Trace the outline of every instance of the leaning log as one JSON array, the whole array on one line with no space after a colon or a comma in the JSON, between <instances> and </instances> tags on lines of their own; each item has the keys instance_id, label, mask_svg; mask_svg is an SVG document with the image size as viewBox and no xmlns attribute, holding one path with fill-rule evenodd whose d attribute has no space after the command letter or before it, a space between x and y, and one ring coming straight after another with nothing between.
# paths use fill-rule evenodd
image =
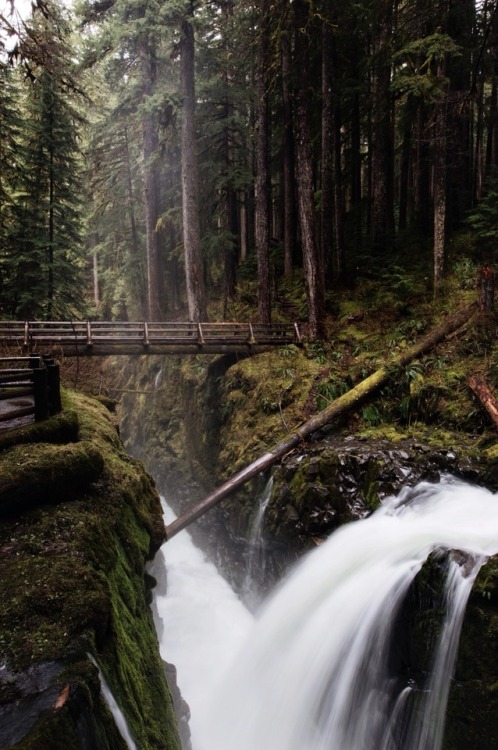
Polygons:
<instances>
[{"instance_id":1,"label":"leaning log","mask_svg":"<svg viewBox=\"0 0 498 750\"><path fill-rule=\"evenodd\" d=\"M480 377L470 377L468 381L469 387L476 396L496 427L498 427L498 403L490 390L484 379Z\"/></svg>"},{"instance_id":2,"label":"leaning log","mask_svg":"<svg viewBox=\"0 0 498 750\"><path fill-rule=\"evenodd\" d=\"M166 527L166 536L168 540L203 515L242 485L271 466L305 440L308 436L329 424L339 417L355 409L368 397L381 387L403 367L413 360L431 350L451 333L461 327L471 316L477 308L477 304L473 302L435 328L415 345L406 349L390 362L359 383L349 391L333 401L330 405L294 430L281 442L240 471L211 493L202 501L193 508L187 511Z\"/></svg>"}]
</instances>

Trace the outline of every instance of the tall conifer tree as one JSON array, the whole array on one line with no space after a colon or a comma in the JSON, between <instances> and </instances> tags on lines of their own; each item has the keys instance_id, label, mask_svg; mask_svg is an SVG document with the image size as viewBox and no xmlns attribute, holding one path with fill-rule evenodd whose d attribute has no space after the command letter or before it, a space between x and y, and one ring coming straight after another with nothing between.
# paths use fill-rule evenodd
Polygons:
<instances>
[{"instance_id":1,"label":"tall conifer tree","mask_svg":"<svg viewBox=\"0 0 498 750\"><path fill-rule=\"evenodd\" d=\"M2 254L3 283L2 288L2 305L6 314L20 318L39 317L69 317L82 308L82 282L80 205L81 189L77 134L80 120L72 101L73 93L68 86L67 72L71 67L70 50L66 43L69 28L58 9L51 5L47 17L36 16L32 21L36 37L43 43L49 65L38 64L33 69L33 80L25 80L24 96L16 102L17 111L23 113L24 125L17 142L17 166L18 178L12 198L12 220L9 225Z\"/></svg>"}]
</instances>

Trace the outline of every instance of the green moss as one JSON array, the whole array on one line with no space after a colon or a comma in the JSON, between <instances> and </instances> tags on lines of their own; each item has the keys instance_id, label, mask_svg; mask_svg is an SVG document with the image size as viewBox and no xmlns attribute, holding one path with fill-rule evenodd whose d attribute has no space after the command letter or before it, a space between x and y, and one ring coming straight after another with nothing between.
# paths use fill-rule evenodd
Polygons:
<instances>
[{"instance_id":1,"label":"green moss","mask_svg":"<svg viewBox=\"0 0 498 750\"><path fill-rule=\"evenodd\" d=\"M159 498L151 480L138 462L128 457L122 448L112 417L104 407L88 397L65 393L65 406L78 415L77 442L57 446L48 442L11 446L0 453L2 497L10 493L9 513L0 527L0 651L8 656L8 667L15 675L44 663L68 664L65 674L78 697L77 704L44 714L16 749L85 748L80 731L82 721L95 739L91 747L123 749L123 743L96 689L95 668L80 658L90 650L103 669L141 750L180 749L173 709L145 592L145 563L164 538ZM11 685L0 687L0 699L7 703L13 699ZM30 486L32 491L29 503L15 504L11 498L25 496ZM79 658L80 667L75 671L71 664Z\"/></svg>"},{"instance_id":2,"label":"green moss","mask_svg":"<svg viewBox=\"0 0 498 750\"><path fill-rule=\"evenodd\" d=\"M14 445L41 443L68 443L77 440L79 425L77 412L70 409L65 410L47 420L41 422L37 422L0 433L0 451Z\"/></svg>"},{"instance_id":3,"label":"green moss","mask_svg":"<svg viewBox=\"0 0 498 750\"><path fill-rule=\"evenodd\" d=\"M58 498L68 495L77 494L100 476L104 467L104 461L99 449L92 443L88 441L63 445L41 444L15 446L0 453L0 514L17 511L24 507L32 507L42 502L56 502Z\"/></svg>"}]
</instances>

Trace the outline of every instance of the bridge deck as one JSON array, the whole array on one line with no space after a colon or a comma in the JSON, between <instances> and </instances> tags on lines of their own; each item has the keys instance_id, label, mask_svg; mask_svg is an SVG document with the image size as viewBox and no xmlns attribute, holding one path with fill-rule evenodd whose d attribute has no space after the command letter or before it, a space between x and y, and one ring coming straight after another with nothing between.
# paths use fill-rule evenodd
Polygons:
<instances>
[{"instance_id":1,"label":"bridge deck","mask_svg":"<svg viewBox=\"0 0 498 750\"><path fill-rule=\"evenodd\" d=\"M18 347L28 352L38 351L60 353L66 356L96 356L140 354L182 354L253 353L263 349L290 344L301 344L301 335L297 324L268 325L226 322L217 323L165 322L42 321L0 321L0 345Z\"/></svg>"}]
</instances>

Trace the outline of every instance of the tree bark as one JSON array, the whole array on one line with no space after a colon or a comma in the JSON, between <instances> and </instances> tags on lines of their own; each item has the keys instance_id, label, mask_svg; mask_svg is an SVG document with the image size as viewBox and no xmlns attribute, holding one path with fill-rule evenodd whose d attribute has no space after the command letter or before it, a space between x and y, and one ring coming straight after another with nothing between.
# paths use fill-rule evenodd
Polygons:
<instances>
[{"instance_id":1,"label":"tree bark","mask_svg":"<svg viewBox=\"0 0 498 750\"><path fill-rule=\"evenodd\" d=\"M198 199L198 179L195 128L195 83L194 38L193 27L188 18L184 18L182 25L182 38L180 44L182 119L181 139L182 143L182 205L184 253L187 299L190 320L198 322L207 319L202 267L200 240L200 229Z\"/></svg>"},{"instance_id":2,"label":"tree bark","mask_svg":"<svg viewBox=\"0 0 498 750\"><path fill-rule=\"evenodd\" d=\"M434 299L438 296L443 282L445 269L446 241L447 179L447 134L446 93L442 93L439 101L435 107L435 115L433 153L433 190L434 212L433 261L433 283ZM442 68L438 75L443 75Z\"/></svg>"},{"instance_id":3,"label":"tree bark","mask_svg":"<svg viewBox=\"0 0 498 750\"><path fill-rule=\"evenodd\" d=\"M311 127L309 119L309 91L312 90L310 67L310 51L311 45L309 23L309 4L304 0L294 0L294 17L296 37L295 42L295 61L299 76L296 92L296 114L295 118L298 204L303 256L303 264L307 299L310 334L311 338L319 338L323 333L325 301L324 271L318 246L315 208L314 207L314 183Z\"/></svg>"},{"instance_id":4,"label":"tree bark","mask_svg":"<svg viewBox=\"0 0 498 750\"><path fill-rule=\"evenodd\" d=\"M333 276L336 276L336 259L334 251L334 219L337 214L335 207L334 178L334 160L335 150L334 127L334 110L332 96L333 69L332 60L333 36L330 24L325 19L322 29L322 79L321 83L322 91L321 131L321 259L324 269L331 267Z\"/></svg>"},{"instance_id":5,"label":"tree bark","mask_svg":"<svg viewBox=\"0 0 498 750\"><path fill-rule=\"evenodd\" d=\"M296 239L297 229L295 201L294 149L293 123L293 111L291 89L291 47L288 29L284 29L281 37L282 100L283 110L283 181L284 203L284 274L287 278L292 275L296 251Z\"/></svg>"},{"instance_id":6,"label":"tree bark","mask_svg":"<svg viewBox=\"0 0 498 750\"><path fill-rule=\"evenodd\" d=\"M156 77L155 54L145 36L140 40L139 49L144 105L142 119L142 135L145 211L146 248L147 282L147 319L152 320L161 320L161 304L159 264L159 251L158 234L156 229L159 212L159 181L157 171L158 136L155 123L148 100L151 98Z\"/></svg>"},{"instance_id":7,"label":"tree bark","mask_svg":"<svg viewBox=\"0 0 498 750\"><path fill-rule=\"evenodd\" d=\"M233 151L232 132L234 109L231 90L233 86L232 58L234 53L232 41L233 27L233 0L227 0L223 9L224 17L224 39L226 61L225 66L225 92L224 112L225 122L224 131L225 165L226 170L224 191L223 195L224 201L223 214L221 220L226 239L224 258L225 282L225 298L234 298L236 290L236 275L238 255L237 239L238 235L237 206L237 198L232 182L232 173L234 157Z\"/></svg>"},{"instance_id":8,"label":"tree bark","mask_svg":"<svg viewBox=\"0 0 498 750\"><path fill-rule=\"evenodd\" d=\"M305 440L308 436L327 425L339 417L355 409L368 397L388 381L396 370L435 347L439 343L448 335L462 326L475 311L477 304L473 303L463 309L434 329L425 337L347 392L335 400L323 410L301 425L268 452L264 454L236 474L192 509L188 511L166 527L166 536L168 540L191 523L203 515L250 479L267 469Z\"/></svg>"},{"instance_id":9,"label":"tree bark","mask_svg":"<svg viewBox=\"0 0 498 750\"><path fill-rule=\"evenodd\" d=\"M495 273L493 267L486 265L481 268L480 277L480 300L479 304L481 313L488 314L493 312L494 308L495 284Z\"/></svg>"},{"instance_id":10,"label":"tree bark","mask_svg":"<svg viewBox=\"0 0 498 750\"><path fill-rule=\"evenodd\" d=\"M271 323L271 291L269 253L270 237L270 216L271 194L270 169L269 100L270 34L269 20L265 14L264 3L261 7L261 25L259 29L258 59L256 75L257 125L255 195L255 240L258 275L258 312L259 322L265 324Z\"/></svg>"},{"instance_id":11,"label":"tree bark","mask_svg":"<svg viewBox=\"0 0 498 750\"><path fill-rule=\"evenodd\" d=\"M382 5L382 16L378 24L378 31L374 44L374 68L372 74L372 112L371 165L372 172L371 183L371 232L374 243L379 245L392 239L394 232L393 175L394 152L393 147L392 124L391 65L389 45L392 34L393 6L391 0Z\"/></svg>"}]
</instances>

